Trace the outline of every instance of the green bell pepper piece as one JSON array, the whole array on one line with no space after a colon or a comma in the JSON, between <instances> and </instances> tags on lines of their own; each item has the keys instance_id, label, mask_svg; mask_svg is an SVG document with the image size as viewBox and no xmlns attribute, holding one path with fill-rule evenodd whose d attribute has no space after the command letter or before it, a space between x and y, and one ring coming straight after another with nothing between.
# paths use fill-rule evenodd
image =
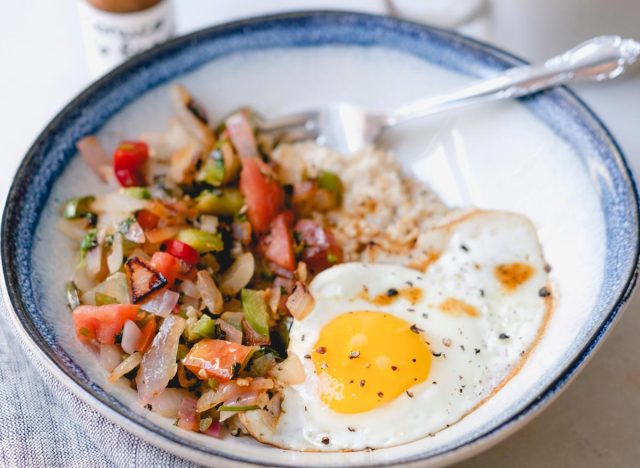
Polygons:
<instances>
[{"instance_id":1,"label":"green bell pepper piece","mask_svg":"<svg viewBox=\"0 0 640 468\"><path fill-rule=\"evenodd\" d=\"M187 244L196 250L200 253L204 253L212 251L221 251L225 247L220 233L211 233L193 228L188 228L180 231L177 236L178 240Z\"/></svg>"},{"instance_id":2,"label":"green bell pepper piece","mask_svg":"<svg viewBox=\"0 0 640 468\"><path fill-rule=\"evenodd\" d=\"M245 318L250 326L258 333L267 337L269 336L269 327L268 322L269 316L267 306L268 308L264 295L261 291L246 289L242 289L241 294L241 300Z\"/></svg>"},{"instance_id":3,"label":"green bell pepper piece","mask_svg":"<svg viewBox=\"0 0 640 468\"><path fill-rule=\"evenodd\" d=\"M90 205L96 198L92 196L86 196L71 199L67 201L64 205L63 210L63 217L67 219L78 219L84 217L89 214L93 214L90 210Z\"/></svg>"},{"instance_id":4,"label":"green bell pepper piece","mask_svg":"<svg viewBox=\"0 0 640 468\"><path fill-rule=\"evenodd\" d=\"M202 214L225 215L231 216L238 213L244 204L244 198L238 189L232 188L226 188L221 190L209 191L203 191L196 199L196 210Z\"/></svg>"}]
</instances>

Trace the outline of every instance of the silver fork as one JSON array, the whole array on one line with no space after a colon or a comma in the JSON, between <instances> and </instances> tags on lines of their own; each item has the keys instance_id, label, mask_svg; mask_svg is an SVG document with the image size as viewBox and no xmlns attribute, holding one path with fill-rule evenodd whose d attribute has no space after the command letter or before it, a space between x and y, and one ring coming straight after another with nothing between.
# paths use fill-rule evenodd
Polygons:
<instances>
[{"instance_id":1,"label":"silver fork","mask_svg":"<svg viewBox=\"0 0 640 468\"><path fill-rule=\"evenodd\" d=\"M257 118L257 124L260 131L284 137L288 140L314 139L321 144L346 154L356 152L377 139L383 130L408 121L468 104L525 96L551 87L583 80L602 81L615 78L622 74L627 66L633 64L640 55L640 43L630 39L623 39L617 36L600 36L584 42L568 51L537 65L514 67L497 76L475 82L462 88L440 95L425 98L401 107L389 113L371 113L360 107L349 103L338 103L319 109L267 120Z\"/></svg>"}]
</instances>

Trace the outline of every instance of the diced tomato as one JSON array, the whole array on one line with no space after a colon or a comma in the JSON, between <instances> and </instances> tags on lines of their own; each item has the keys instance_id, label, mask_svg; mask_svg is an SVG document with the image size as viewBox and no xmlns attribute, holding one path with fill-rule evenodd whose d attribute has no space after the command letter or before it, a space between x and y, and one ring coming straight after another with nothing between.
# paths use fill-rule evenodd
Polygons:
<instances>
[{"instance_id":1,"label":"diced tomato","mask_svg":"<svg viewBox=\"0 0 640 468\"><path fill-rule=\"evenodd\" d=\"M126 141L121 143L116 149L113 156L113 166L116 177L121 185L125 187L136 186L141 186L145 184L144 177L141 171L142 165L148 160L149 152L146 143L137 141Z\"/></svg>"},{"instance_id":2,"label":"diced tomato","mask_svg":"<svg viewBox=\"0 0 640 468\"><path fill-rule=\"evenodd\" d=\"M198 263L200 256L197 250L196 250L187 244L181 241L173 239L171 239L164 242L164 245L167 253L172 255L177 258L182 260L190 265L194 265Z\"/></svg>"},{"instance_id":3,"label":"diced tomato","mask_svg":"<svg viewBox=\"0 0 640 468\"><path fill-rule=\"evenodd\" d=\"M214 378L220 382L226 382L232 379L237 371L240 369L252 351L251 347L223 340L203 339L195 344L183 360L183 364L201 380L205 380L209 378Z\"/></svg>"},{"instance_id":4,"label":"diced tomato","mask_svg":"<svg viewBox=\"0 0 640 468\"><path fill-rule=\"evenodd\" d=\"M180 264L177 258L172 255L165 252L156 252L152 257L150 262L153 268L162 274L167 281L167 287L171 288L180 270Z\"/></svg>"},{"instance_id":5,"label":"diced tomato","mask_svg":"<svg viewBox=\"0 0 640 468\"><path fill-rule=\"evenodd\" d=\"M153 316L145 322L141 329L142 334L139 340L137 345L136 350L143 353L150 347L156 332L157 327L156 322L155 316Z\"/></svg>"},{"instance_id":6,"label":"diced tomato","mask_svg":"<svg viewBox=\"0 0 640 468\"><path fill-rule=\"evenodd\" d=\"M160 218L156 215L150 211L146 210L140 210L136 216L137 220L141 227L145 230L151 230L157 228Z\"/></svg>"},{"instance_id":7,"label":"diced tomato","mask_svg":"<svg viewBox=\"0 0 640 468\"><path fill-rule=\"evenodd\" d=\"M342 250L336 241L331 231L320 226L312 220L302 219L296 225L294 230L304 244L304 248L302 252L302 259L307 265L312 272L316 273L325 269L334 264L343 262L343 254Z\"/></svg>"},{"instance_id":8,"label":"diced tomato","mask_svg":"<svg viewBox=\"0 0 640 468\"><path fill-rule=\"evenodd\" d=\"M257 158L244 158L239 183L240 189L245 199L247 207L247 215L254 231L258 233L263 233L268 229L271 222L282 209L284 201L284 190L274 178L269 167L263 162Z\"/></svg>"},{"instance_id":9,"label":"diced tomato","mask_svg":"<svg viewBox=\"0 0 640 468\"><path fill-rule=\"evenodd\" d=\"M82 305L73 310L73 320L78 340L87 342L95 339L99 342L105 344L114 344L116 336L122 331L124 324L127 320L135 320L140 308L138 305L124 304L110 304L101 306Z\"/></svg>"},{"instance_id":10,"label":"diced tomato","mask_svg":"<svg viewBox=\"0 0 640 468\"><path fill-rule=\"evenodd\" d=\"M269 235L265 237L263 242L264 248L264 254L267 259L281 267L291 271L294 270L296 265L293 247L293 241L291 232L287 225L288 217L286 213L280 213L271 224L271 230Z\"/></svg>"}]
</instances>

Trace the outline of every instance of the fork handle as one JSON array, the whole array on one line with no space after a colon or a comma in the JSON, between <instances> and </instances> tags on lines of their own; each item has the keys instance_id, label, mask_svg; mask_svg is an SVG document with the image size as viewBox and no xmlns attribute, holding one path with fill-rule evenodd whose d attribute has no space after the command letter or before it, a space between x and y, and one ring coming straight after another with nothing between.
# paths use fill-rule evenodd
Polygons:
<instances>
[{"instance_id":1,"label":"fork handle","mask_svg":"<svg viewBox=\"0 0 640 468\"><path fill-rule=\"evenodd\" d=\"M625 71L625 67L634 63L640 55L640 43L630 39L623 39L617 36L600 36L587 41L571 49L540 64L514 67L495 77L476 82L470 85L451 92L429 98L422 99L400 108L388 115L385 122L386 126L392 126L413 119L460 106L464 104L525 96L547 88L578 81L601 81L615 78Z\"/></svg>"}]
</instances>

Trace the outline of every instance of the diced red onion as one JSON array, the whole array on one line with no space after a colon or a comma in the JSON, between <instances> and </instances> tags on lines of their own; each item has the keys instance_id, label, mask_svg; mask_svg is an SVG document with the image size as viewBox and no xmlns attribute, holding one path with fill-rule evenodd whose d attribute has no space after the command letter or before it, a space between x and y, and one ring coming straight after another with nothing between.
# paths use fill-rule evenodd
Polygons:
<instances>
[{"instance_id":1,"label":"diced red onion","mask_svg":"<svg viewBox=\"0 0 640 468\"><path fill-rule=\"evenodd\" d=\"M134 322L128 319L125 323L123 328L121 346L123 351L128 354L133 354L135 351L142 335L142 332Z\"/></svg>"},{"instance_id":2,"label":"diced red onion","mask_svg":"<svg viewBox=\"0 0 640 468\"><path fill-rule=\"evenodd\" d=\"M109 382L114 382L137 367L141 363L142 359L142 354L139 352L135 352L126 359L119 364L111 373L108 377Z\"/></svg>"},{"instance_id":3,"label":"diced red onion","mask_svg":"<svg viewBox=\"0 0 640 468\"><path fill-rule=\"evenodd\" d=\"M245 252L237 257L233 263L221 278L220 290L225 294L230 295L234 295L249 283L255 271L255 261L253 255L249 252Z\"/></svg>"},{"instance_id":4,"label":"diced red onion","mask_svg":"<svg viewBox=\"0 0 640 468\"><path fill-rule=\"evenodd\" d=\"M274 273L280 277L286 278L288 279L292 279L294 275L294 272L293 272L281 267L278 265L272 262L270 262L268 266Z\"/></svg>"},{"instance_id":5,"label":"diced red onion","mask_svg":"<svg viewBox=\"0 0 640 468\"><path fill-rule=\"evenodd\" d=\"M115 345L103 344L99 344L99 359L101 364L103 368L109 372L111 372L119 365L122 360L122 352L119 346Z\"/></svg>"},{"instance_id":6,"label":"diced red onion","mask_svg":"<svg viewBox=\"0 0 640 468\"><path fill-rule=\"evenodd\" d=\"M205 431L203 433L212 437L219 438L221 435L221 424L217 421L213 421L209 428Z\"/></svg>"},{"instance_id":7,"label":"diced red onion","mask_svg":"<svg viewBox=\"0 0 640 468\"><path fill-rule=\"evenodd\" d=\"M197 428L197 417L196 412L197 400L193 398L189 397L183 397L178 413L178 420L177 425L183 429L195 431Z\"/></svg>"},{"instance_id":8,"label":"diced red onion","mask_svg":"<svg viewBox=\"0 0 640 468\"><path fill-rule=\"evenodd\" d=\"M293 317L299 320L304 319L311 311L315 305L315 301L313 297L301 282L297 282L294 290L287 300L286 303L287 308Z\"/></svg>"},{"instance_id":9,"label":"diced red onion","mask_svg":"<svg viewBox=\"0 0 640 468\"><path fill-rule=\"evenodd\" d=\"M222 319L218 319L217 322L219 324L220 328L225 334L225 340L232 342L242 344L243 335L242 331L238 329L229 323Z\"/></svg>"},{"instance_id":10,"label":"diced red onion","mask_svg":"<svg viewBox=\"0 0 640 468\"><path fill-rule=\"evenodd\" d=\"M222 294L216 285L210 274L205 270L200 270L197 274L197 286L203 302L210 311L215 314L219 314L222 310L224 302Z\"/></svg>"},{"instance_id":11,"label":"diced red onion","mask_svg":"<svg viewBox=\"0 0 640 468\"><path fill-rule=\"evenodd\" d=\"M178 302L180 295L176 292L167 289L167 290L158 292L149 300L141 304L142 309L161 317L165 318L170 315Z\"/></svg>"}]
</instances>

